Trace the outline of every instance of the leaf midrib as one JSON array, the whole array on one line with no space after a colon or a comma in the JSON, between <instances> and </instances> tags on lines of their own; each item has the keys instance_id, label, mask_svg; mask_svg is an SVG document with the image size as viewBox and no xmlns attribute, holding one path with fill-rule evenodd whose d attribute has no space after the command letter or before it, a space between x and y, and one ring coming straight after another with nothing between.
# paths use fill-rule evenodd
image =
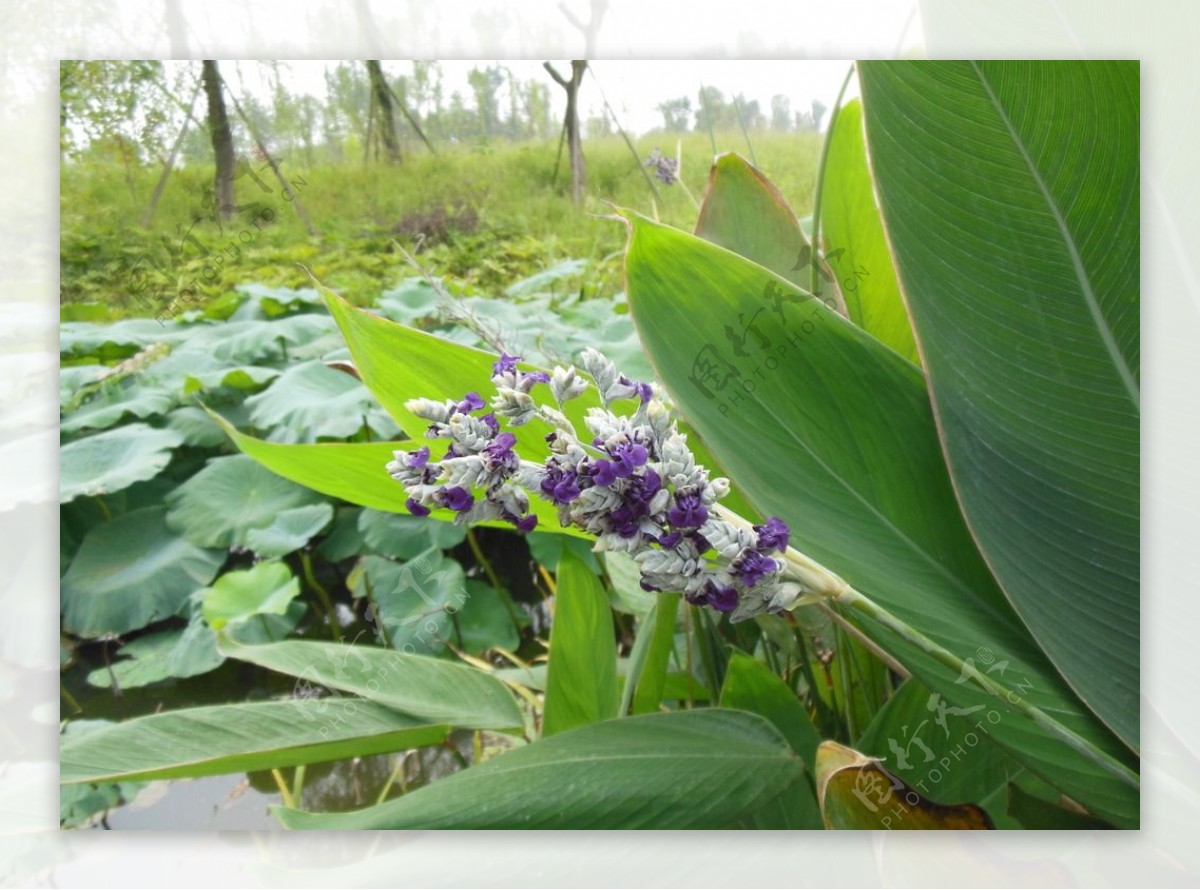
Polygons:
<instances>
[{"instance_id":1,"label":"leaf midrib","mask_svg":"<svg viewBox=\"0 0 1200 890\"><path fill-rule=\"evenodd\" d=\"M969 64L1027 167L1028 171L1052 214L1069 254L1082 296L1102 341L1136 411L1140 414L1140 390L1129 367L1119 349L1112 331L1103 315L1077 245L1062 212L1028 150L977 62L970 60Z\"/></svg>"}]
</instances>

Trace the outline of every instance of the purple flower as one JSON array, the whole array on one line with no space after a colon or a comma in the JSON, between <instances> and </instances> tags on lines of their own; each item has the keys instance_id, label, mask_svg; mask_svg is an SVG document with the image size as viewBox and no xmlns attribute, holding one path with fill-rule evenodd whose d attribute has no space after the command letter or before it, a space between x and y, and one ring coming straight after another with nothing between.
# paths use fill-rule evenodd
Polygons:
<instances>
[{"instance_id":1,"label":"purple flower","mask_svg":"<svg viewBox=\"0 0 1200 890\"><path fill-rule=\"evenodd\" d=\"M699 494L690 492L676 495L676 504L668 513L668 520L675 528L699 528L708 520L708 512L702 503Z\"/></svg>"},{"instance_id":2,"label":"purple flower","mask_svg":"<svg viewBox=\"0 0 1200 890\"><path fill-rule=\"evenodd\" d=\"M510 472L515 471L519 463L519 457L511 450L516 441L516 437L511 432L502 432L496 436L490 444L484 447L483 452L486 456L487 467L492 470L501 469Z\"/></svg>"},{"instance_id":3,"label":"purple flower","mask_svg":"<svg viewBox=\"0 0 1200 890\"><path fill-rule=\"evenodd\" d=\"M523 379L532 383L550 383L550 374L541 370L536 372L531 372L524 375Z\"/></svg>"},{"instance_id":4,"label":"purple flower","mask_svg":"<svg viewBox=\"0 0 1200 890\"><path fill-rule=\"evenodd\" d=\"M595 485L606 487L613 485L618 477L618 475L615 465L610 461L603 459L597 459L591 463L592 471L592 478Z\"/></svg>"},{"instance_id":5,"label":"purple flower","mask_svg":"<svg viewBox=\"0 0 1200 890\"><path fill-rule=\"evenodd\" d=\"M674 531L658 538L658 542L663 549L673 549L679 544L682 539L682 532Z\"/></svg>"},{"instance_id":6,"label":"purple flower","mask_svg":"<svg viewBox=\"0 0 1200 890\"><path fill-rule=\"evenodd\" d=\"M464 488L457 486L442 488L434 495L435 499L444 506L459 513L469 510L474 502L474 497Z\"/></svg>"},{"instance_id":7,"label":"purple flower","mask_svg":"<svg viewBox=\"0 0 1200 890\"><path fill-rule=\"evenodd\" d=\"M499 433L499 425L493 413L489 413L480 417L480 420L486 425L494 436Z\"/></svg>"},{"instance_id":8,"label":"purple flower","mask_svg":"<svg viewBox=\"0 0 1200 890\"><path fill-rule=\"evenodd\" d=\"M614 471L617 477L626 478L632 475L636 468L645 465L649 456L645 447L636 443L632 443L617 448L614 457Z\"/></svg>"},{"instance_id":9,"label":"purple flower","mask_svg":"<svg viewBox=\"0 0 1200 890\"><path fill-rule=\"evenodd\" d=\"M710 607L719 612L732 612L738 604L738 592L732 587L721 587L709 582L705 587L705 601Z\"/></svg>"},{"instance_id":10,"label":"purple flower","mask_svg":"<svg viewBox=\"0 0 1200 890\"><path fill-rule=\"evenodd\" d=\"M557 466L549 466L540 484L540 489L545 496L551 498L557 505L566 505L580 496L581 490L578 484L578 476L574 471L568 470L564 471Z\"/></svg>"},{"instance_id":11,"label":"purple flower","mask_svg":"<svg viewBox=\"0 0 1200 890\"><path fill-rule=\"evenodd\" d=\"M771 517L762 525L754 525L753 530L757 533L759 549L767 553L773 550L784 552L788 548L790 530L787 524L777 517Z\"/></svg>"},{"instance_id":12,"label":"purple flower","mask_svg":"<svg viewBox=\"0 0 1200 890\"><path fill-rule=\"evenodd\" d=\"M620 375L619 379L619 383L630 388L634 391L629 396L637 395L644 406L653 396L653 388L649 383L634 381L625 375Z\"/></svg>"},{"instance_id":13,"label":"purple flower","mask_svg":"<svg viewBox=\"0 0 1200 890\"><path fill-rule=\"evenodd\" d=\"M538 523L538 517L533 514L529 515L517 521L516 524L517 529L525 533L532 532Z\"/></svg>"},{"instance_id":14,"label":"purple flower","mask_svg":"<svg viewBox=\"0 0 1200 890\"><path fill-rule=\"evenodd\" d=\"M421 469L427 466L430 455L430 450L428 446L423 446L410 454L405 462L407 467L415 469Z\"/></svg>"},{"instance_id":15,"label":"purple flower","mask_svg":"<svg viewBox=\"0 0 1200 890\"><path fill-rule=\"evenodd\" d=\"M512 373L516 371L517 363L521 360L521 356L515 356L502 352L500 359L493 364L492 371L494 377L504 374Z\"/></svg>"},{"instance_id":16,"label":"purple flower","mask_svg":"<svg viewBox=\"0 0 1200 890\"><path fill-rule=\"evenodd\" d=\"M772 558L747 549L742 552L733 562L732 567L746 587L752 587L760 583L765 577L776 572L778 567Z\"/></svg>"},{"instance_id":17,"label":"purple flower","mask_svg":"<svg viewBox=\"0 0 1200 890\"><path fill-rule=\"evenodd\" d=\"M467 393L462 400L456 405L456 409L459 413L468 414L473 411L484 407L484 401L480 395L476 392L472 391Z\"/></svg>"},{"instance_id":18,"label":"purple flower","mask_svg":"<svg viewBox=\"0 0 1200 890\"><path fill-rule=\"evenodd\" d=\"M430 515L430 510L412 498L406 500L405 506L412 515L422 517Z\"/></svg>"}]
</instances>

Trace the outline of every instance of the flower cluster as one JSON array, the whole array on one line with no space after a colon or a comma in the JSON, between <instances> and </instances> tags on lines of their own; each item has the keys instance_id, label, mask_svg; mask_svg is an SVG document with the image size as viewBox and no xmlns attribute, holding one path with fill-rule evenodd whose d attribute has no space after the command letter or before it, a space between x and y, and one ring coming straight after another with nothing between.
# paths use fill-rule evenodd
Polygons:
<instances>
[{"instance_id":1,"label":"flower cluster","mask_svg":"<svg viewBox=\"0 0 1200 890\"><path fill-rule=\"evenodd\" d=\"M654 176L667 185L672 185L678 178L678 158L663 155L657 146L645 162L646 166L654 167Z\"/></svg>"},{"instance_id":2,"label":"flower cluster","mask_svg":"<svg viewBox=\"0 0 1200 890\"><path fill-rule=\"evenodd\" d=\"M650 384L629 379L595 350L586 350L581 363L597 389L602 407L589 408L584 421L588 433L582 436L564 412L565 403L583 395L591 384L573 367L557 367L552 373L520 371L517 357L503 354L492 368L496 392L489 405L475 392L443 403L420 398L407 403L409 411L430 422L426 437L449 440L449 448L441 461L432 461L428 446L413 452L397 452L387 471L406 487L410 512L426 516L436 506L454 511L462 522L502 519L527 532L536 526L538 518L529 511L530 494L556 505L561 526L578 528L596 537L595 550L626 552L638 564L644 590L681 592L692 604L704 604L741 620L763 612L787 609L804 592L803 585L783 579L785 561L778 556L788 549L789 528L778 517L753 526L717 506L730 489L727 478L711 478L706 468L697 464L686 440ZM550 454L541 462L522 461L515 452L516 435L500 429L500 418L513 428L537 419L552 428L544 438ZM535 399L532 389L547 384L557 408ZM612 404L637 401L632 414L617 414Z\"/></svg>"}]
</instances>

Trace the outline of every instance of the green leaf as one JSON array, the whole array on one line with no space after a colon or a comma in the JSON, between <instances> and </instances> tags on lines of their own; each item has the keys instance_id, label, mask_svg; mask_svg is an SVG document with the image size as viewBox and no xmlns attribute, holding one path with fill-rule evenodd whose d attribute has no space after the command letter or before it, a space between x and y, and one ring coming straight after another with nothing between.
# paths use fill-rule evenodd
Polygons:
<instances>
[{"instance_id":1,"label":"green leaf","mask_svg":"<svg viewBox=\"0 0 1200 890\"><path fill-rule=\"evenodd\" d=\"M241 646L222 636L220 646L225 655L299 678L298 689L331 688L358 695L425 721L470 729L512 730L521 728L524 721L511 694L500 681L474 669L447 661L367 646L301 641L286 641L269 645Z\"/></svg>"},{"instance_id":2,"label":"green leaf","mask_svg":"<svg viewBox=\"0 0 1200 890\"><path fill-rule=\"evenodd\" d=\"M626 270L631 305L644 342L675 402L762 514L779 516L791 525L793 546L842 575L849 583L962 660L988 648L1009 672L1004 681L1022 686L1021 698L1084 739L1080 746L1057 739L920 648L876 622L856 616L864 631L954 706L966 708L982 704L1004 716L992 736L1025 765L1091 809L1131 823L1137 819L1137 785L1113 758L1129 763L1128 751L1080 703L1039 649L998 588L964 524L946 471L922 375L916 367L791 285L742 258L693 237L633 215ZM778 316L771 300L770 353L747 341L748 357L735 356L723 329L762 304L765 293L781 297Z\"/></svg>"},{"instance_id":3,"label":"green leaf","mask_svg":"<svg viewBox=\"0 0 1200 890\"><path fill-rule=\"evenodd\" d=\"M745 257L801 287L808 288L809 274L808 264L797 268L799 258L805 255L810 243L802 231L794 213L782 194L758 169L736 153L727 153L716 157L709 174L708 185L695 229L697 236Z\"/></svg>"},{"instance_id":4,"label":"green leaf","mask_svg":"<svg viewBox=\"0 0 1200 890\"><path fill-rule=\"evenodd\" d=\"M584 725L609 719L617 715L616 646L612 615L603 585L582 560L569 550L564 550L559 565L550 640L546 695L542 732L545 737Z\"/></svg>"},{"instance_id":5,"label":"green leaf","mask_svg":"<svg viewBox=\"0 0 1200 890\"><path fill-rule=\"evenodd\" d=\"M220 577L214 585L203 593L202 615L213 629L218 631L227 625L242 622L259 615L285 613L292 600L300 593L299 582L284 563L277 562L262 562L247 570L227 572Z\"/></svg>"},{"instance_id":6,"label":"green leaf","mask_svg":"<svg viewBox=\"0 0 1200 890\"><path fill-rule=\"evenodd\" d=\"M590 540L553 531L535 531L525 536L531 555L535 561L551 572L557 572L562 558L568 551L584 562L590 571L598 574L601 570L596 555L592 550Z\"/></svg>"},{"instance_id":7,"label":"green leaf","mask_svg":"<svg viewBox=\"0 0 1200 890\"><path fill-rule=\"evenodd\" d=\"M1137 61L1037 62L865 63L861 68L868 141L883 215L929 375L931 392L957 493L975 535L1004 591L1057 668L1088 706L1136 751L1139 735L1140 475L1139 310L1139 69Z\"/></svg>"},{"instance_id":8,"label":"green leaf","mask_svg":"<svg viewBox=\"0 0 1200 890\"><path fill-rule=\"evenodd\" d=\"M274 441L293 442L312 442L320 438L349 438L363 427L368 415L378 410L369 391L350 375L330 368L320 361L310 361L291 366L264 391L245 400L252 422L256 428L271 430L269 438ZM393 424L389 436L397 431Z\"/></svg>"},{"instance_id":9,"label":"green leaf","mask_svg":"<svg viewBox=\"0 0 1200 890\"><path fill-rule=\"evenodd\" d=\"M323 500L319 495L280 477L245 455L212 458L202 470L168 495L168 525L199 546L250 548L248 532L269 527L280 513L293 508L313 504Z\"/></svg>"},{"instance_id":10,"label":"green leaf","mask_svg":"<svg viewBox=\"0 0 1200 890\"><path fill-rule=\"evenodd\" d=\"M60 477L60 503L67 503L80 496L95 496L117 492L137 482L154 478L169 464L174 448L181 444L182 436L175 431L152 428L145 424L134 423L64 444L59 453Z\"/></svg>"},{"instance_id":11,"label":"green leaf","mask_svg":"<svg viewBox=\"0 0 1200 890\"><path fill-rule=\"evenodd\" d=\"M374 623L392 649L412 654L433 655L445 652L447 641L459 644L453 616L464 606L467 598L464 573L459 563L444 557L438 549L428 549L403 565L379 556L367 556L361 559L346 581L355 597L367 597L371 604Z\"/></svg>"},{"instance_id":12,"label":"green leaf","mask_svg":"<svg viewBox=\"0 0 1200 890\"><path fill-rule=\"evenodd\" d=\"M826 254L828 271L835 275L850 319L881 342L916 364L920 361L906 307L903 301L875 199L864 139L861 102L855 98L839 108L830 140L821 201L821 231L828 244ZM805 266L809 280L798 282L807 290L811 281L811 271Z\"/></svg>"},{"instance_id":13,"label":"green leaf","mask_svg":"<svg viewBox=\"0 0 1200 890\"><path fill-rule=\"evenodd\" d=\"M290 810L275 810L284 826L295 829L513 829L667 829L727 827L754 812L803 777L803 767L774 727L755 715L715 708L634 717L583 726L514 750L381 805L352 813L319 815Z\"/></svg>"},{"instance_id":14,"label":"green leaf","mask_svg":"<svg viewBox=\"0 0 1200 890\"><path fill-rule=\"evenodd\" d=\"M467 599L454 617L458 640L462 648L469 653L480 654L492 647L501 647L511 651L520 645L520 629L514 622L514 614L520 621L524 616L514 605L507 591L495 588L482 581L468 580L465 585Z\"/></svg>"},{"instance_id":15,"label":"green leaf","mask_svg":"<svg viewBox=\"0 0 1200 890\"><path fill-rule=\"evenodd\" d=\"M837 830L987 830L995 827L987 813L973 804L946 806L927 799L888 772L875 760L835 742L825 741L818 750L816 760L818 796L826 828Z\"/></svg>"},{"instance_id":16,"label":"green leaf","mask_svg":"<svg viewBox=\"0 0 1200 890\"><path fill-rule=\"evenodd\" d=\"M151 507L125 513L90 530L62 581L62 621L65 631L93 639L106 634L123 634L177 614L192 592L209 584L226 558L223 551L200 549L166 528L164 507Z\"/></svg>"},{"instance_id":17,"label":"green leaf","mask_svg":"<svg viewBox=\"0 0 1200 890\"><path fill-rule=\"evenodd\" d=\"M452 522L408 515L397 515L393 512L364 509L358 517L358 529L368 547L381 554L402 559L410 559L431 548L446 551L465 541L467 532L465 527ZM391 482L398 488L403 489L398 483Z\"/></svg>"},{"instance_id":18,"label":"green leaf","mask_svg":"<svg viewBox=\"0 0 1200 890\"><path fill-rule=\"evenodd\" d=\"M754 712L771 721L784 735L792 749L811 767L814 762L820 738L805 709L793 691L777 676L753 657L735 650L730 657L720 695L720 706Z\"/></svg>"},{"instance_id":19,"label":"green leaf","mask_svg":"<svg viewBox=\"0 0 1200 890\"><path fill-rule=\"evenodd\" d=\"M166 414L177 402L173 395L159 388L143 386L128 376L120 380L106 381L97 392L78 408L70 412L62 419L60 427L63 432L75 432L88 429L106 429L114 426L127 417L146 419Z\"/></svg>"},{"instance_id":20,"label":"green leaf","mask_svg":"<svg viewBox=\"0 0 1200 890\"><path fill-rule=\"evenodd\" d=\"M60 751L60 773L62 784L116 780L188 778L284 767L383 753L436 744L448 736L449 726L432 724L361 699L339 697L331 699L300 699L202 707L157 714L99 728L78 739L64 741Z\"/></svg>"},{"instance_id":21,"label":"green leaf","mask_svg":"<svg viewBox=\"0 0 1200 890\"><path fill-rule=\"evenodd\" d=\"M639 621L637 637L630 656L619 714L626 715L631 702L634 714L656 712L664 698L670 659L673 651L680 597L670 592L658 592L654 597L653 604Z\"/></svg>"},{"instance_id":22,"label":"green leaf","mask_svg":"<svg viewBox=\"0 0 1200 890\"><path fill-rule=\"evenodd\" d=\"M117 653L123 657L109 666L95 669L88 674L88 683L99 688L110 688L115 680L117 688L122 690L141 687L173 678L183 678L200 675L221 666L225 659L217 650L213 633L198 617L185 629L160 632L141 636L120 648Z\"/></svg>"},{"instance_id":23,"label":"green leaf","mask_svg":"<svg viewBox=\"0 0 1200 890\"><path fill-rule=\"evenodd\" d=\"M812 770L820 738L804 707L791 689L765 666L749 655L735 651L730 655L720 696L720 706L755 713L771 721L788 741L791 749L801 757L808 770ZM820 811L813 786L806 781L798 783L753 817L754 827L760 830L787 829L818 829L822 827Z\"/></svg>"},{"instance_id":24,"label":"green leaf","mask_svg":"<svg viewBox=\"0 0 1200 890\"><path fill-rule=\"evenodd\" d=\"M333 519L334 507L327 503L319 503L289 509L279 512L269 526L249 529L246 535L247 546L261 557L277 558L300 549L325 529Z\"/></svg>"},{"instance_id":25,"label":"green leaf","mask_svg":"<svg viewBox=\"0 0 1200 890\"><path fill-rule=\"evenodd\" d=\"M984 709L963 714L914 679L908 679L884 707L856 744L857 750L885 761L887 770L921 792L943 802L981 802L1004 789L1010 776L1021 772L1020 768L991 741L989 723Z\"/></svg>"}]
</instances>

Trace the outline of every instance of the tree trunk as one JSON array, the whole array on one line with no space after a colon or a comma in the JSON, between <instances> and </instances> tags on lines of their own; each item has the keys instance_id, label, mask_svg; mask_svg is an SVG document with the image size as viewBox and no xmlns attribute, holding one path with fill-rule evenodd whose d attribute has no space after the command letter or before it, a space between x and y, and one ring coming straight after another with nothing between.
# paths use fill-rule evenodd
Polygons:
<instances>
[{"instance_id":1,"label":"tree trunk","mask_svg":"<svg viewBox=\"0 0 1200 890\"><path fill-rule=\"evenodd\" d=\"M380 115L378 131L382 137L389 163L396 164L401 161L400 147L396 135L393 106L390 89L385 78L379 60L367 60L366 64L371 86Z\"/></svg>"},{"instance_id":2,"label":"tree trunk","mask_svg":"<svg viewBox=\"0 0 1200 890\"><path fill-rule=\"evenodd\" d=\"M231 131L222 93L220 77L216 60L203 60L203 81L208 103L208 122L216 163L214 183L214 194L217 212L223 221L231 218L236 209L234 197L234 178L236 162Z\"/></svg>"},{"instance_id":3,"label":"tree trunk","mask_svg":"<svg viewBox=\"0 0 1200 890\"><path fill-rule=\"evenodd\" d=\"M573 60L570 80L563 77L547 62L543 65L559 85L567 92L567 106L564 124L566 132L572 179L572 197L576 205L581 204L586 190L586 165L582 150L578 108L578 93L588 63L584 60Z\"/></svg>"}]
</instances>

